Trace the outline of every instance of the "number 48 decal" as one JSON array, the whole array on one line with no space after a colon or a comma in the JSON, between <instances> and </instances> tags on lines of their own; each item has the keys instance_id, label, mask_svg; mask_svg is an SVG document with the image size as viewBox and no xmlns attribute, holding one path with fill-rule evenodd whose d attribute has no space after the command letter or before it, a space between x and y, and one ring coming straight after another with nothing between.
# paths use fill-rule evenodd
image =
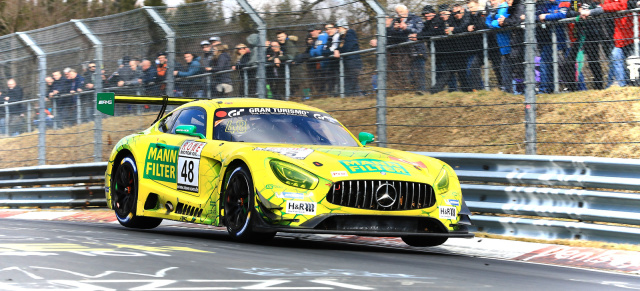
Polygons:
<instances>
[{"instance_id":1,"label":"number 48 decal","mask_svg":"<svg viewBox=\"0 0 640 291\"><path fill-rule=\"evenodd\" d=\"M199 185L198 181L199 175L199 164L202 150L206 144L201 142L189 141L185 141L181 147L178 159L178 170L177 189L190 192L199 192Z\"/></svg>"}]
</instances>

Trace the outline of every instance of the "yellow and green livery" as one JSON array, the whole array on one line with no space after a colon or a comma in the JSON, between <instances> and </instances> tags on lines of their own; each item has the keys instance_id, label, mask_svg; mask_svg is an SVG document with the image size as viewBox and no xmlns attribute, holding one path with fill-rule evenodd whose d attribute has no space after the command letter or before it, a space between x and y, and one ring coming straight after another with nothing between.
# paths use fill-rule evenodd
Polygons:
<instances>
[{"instance_id":1,"label":"yellow and green livery","mask_svg":"<svg viewBox=\"0 0 640 291\"><path fill-rule=\"evenodd\" d=\"M113 209L121 225L137 228L154 228L164 219L227 227L229 234L240 240L259 240L271 238L278 232L292 232L400 237L411 246L433 246L442 244L450 237L469 238L474 236L468 230L470 212L463 199L458 178L451 167L439 160L425 156L391 149L368 146L373 140L373 135L361 132L357 139L338 121L320 109L292 102L250 98L199 100L186 98L117 96L107 93L99 95L98 110L112 115L116 103L156 104L180 106L143 131L127 136L118 142L111 153L106 174L106 195L109 207Z\"/></svg>"}]
</instances>

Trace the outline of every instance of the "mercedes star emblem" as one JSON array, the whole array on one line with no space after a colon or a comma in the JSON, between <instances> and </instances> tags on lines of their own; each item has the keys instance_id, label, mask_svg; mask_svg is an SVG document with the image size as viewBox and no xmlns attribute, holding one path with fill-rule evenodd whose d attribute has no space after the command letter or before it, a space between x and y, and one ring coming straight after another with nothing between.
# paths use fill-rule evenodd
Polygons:
<instances>
[{"instance_id":1,"label":"mercedes star emblem","mask_svg":"<svg viewBox=\"0 0 640 291\"><path fill-rule=\"evenodd\" d=\"M397 199L397 192L394 186L388 183L384 183L377 188L376 193L376 201L379 206L386 208L393 206Z\"/></svg>"}]
</instances>

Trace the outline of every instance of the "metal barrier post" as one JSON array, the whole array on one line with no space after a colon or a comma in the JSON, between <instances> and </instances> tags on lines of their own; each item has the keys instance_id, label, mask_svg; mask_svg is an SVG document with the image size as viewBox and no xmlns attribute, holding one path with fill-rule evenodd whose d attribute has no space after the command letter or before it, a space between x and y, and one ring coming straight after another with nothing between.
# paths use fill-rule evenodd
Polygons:
<instances>
[{"instance_id":1,"label":"metal barrier post","mask_svg":"<svg viewBox=\"0 0 640 291\"><path fill-rule=\"evenodd\" d=\"M4 130L6 134L6 135L10 136L9 127L9 122L10 114L9 110L10 106L6 106L4 107L5 111L5 119ZM4 101L4 104L8 104L8 102L6 101Z\"/></svg>"},{"instance_id":2,"label":"metal barrier post","mask_svg":"<svg viewBox=\"0 0 640 291\"><path fill-rule=\"evenodd\" d=\"M286 62L285 63L285 100L287 100L287 102L290 98L291 90L290 86L291 84L290 80L291 78L290 67L290 63Z\"/></svg>"},{"instance_id":3,"label":"metal barrier post","mask_svg":"<svg viewBox=\"0 0 640 291\"><path fill-rule=\"evenodd\" d=\"M30 36L22 32L18 32L17 34L21 39L37 56L39 62L38 67L39 73L38 77L39 97L39 123L38 130L39 128L38 141L38 165L45 165L46 161L46 130L45 99L47 91L47 85L45 79L47 76L47 61L46 54L33 40Z\"/></svg>"},{"instance_id":4,"label":"metal barrier post","mask_svg":"<svg viewBox=\"0 0 640 291\"><path fill-rule=\"evenodd\" d=\"M76 119L77 123L75 124L81 124L82 122L81 118L82 116L82 106L81 95L77 94L79 95L74 96L76 97Z\"/></svg>"},{"instance_id":5,"label":"metal barrier post","mask_svg":"<svg viewBox=\"0 0 640 291\"><path fill-rule=\"evenodd\" d=\"M143 7L155 23L159 25L166 35L167 41L167 72L165 76L166 86L166 95L171 97L174 96L175 80L173 73L175 69L175 60L176 56L175 45L175 33L172 28L168 25L161 15L160 16L156 10L155 12L154 7L146 6Z\"/></svg>"},{"instance_id":6,"label":"metal barrier post","mask_svg":"<svg viewBox=\"0 0 640 291\"><path fill-rule=\"evenodd\" d=\"M340 80L339 85L339 89L340 97L343 98L345 97L345 83L344 76L345 78L344 71L344 64L342 56L340 59L339 57L339 76Z\"/></svg>"},{"instance_id":7,"label":"metal barrier post","mask_svg":"<svg viewBox=\"0 0 640 291\"><path fill-rule=\"evenodd\" d=\"M244 95L245 97L249 97L249 87L248 72L246 68L243 68L242 71L244 72L242 72L244 76L243 83L244 91Z\"/></svg>"},{"instance_id":8,"label":"metal barrier post","mask_svg":"<svg viewBox=\"0 0 640 291\"><path fill-rule=\"evenodd\" d=\"M266 85L266 70L265 66L266 62L266 50L265 43L267 39L267 27L266 23L258 14L254 9L248 2L247 0L237 0L238 3L242 8L251 18L255 22L257 26L258 34L258 38L257 55L258 65L256 78L257 80L256 89L258 98L267 98Z\"/></svg>"},{"instance_id":9,"label":"metal barrier post","mask_svg":"<svg viewBox=\"0 0 640 291\"><path fill-rule=\"evenodd\" d=\"M484 70L483 68L484 76L484 89L487 91L491 90L490 89L489 80L489 70L490 66L489 63L489 59L488 36L486 32L482 32L483 40L483 58Z\"/></svg>"},{"instance_id":10,"label":"metal barrier post","mask_svg":"<svg viewBox=\"0 0 640 291\"><path fill-rule=\"evenodd\" d=\"M536 110L536 94L535 89L536 85L535 74L535 60L537 41L535 35L535 30L536 26L535 19L535 4L536 0L527 0L525 3L525 59L525 153L529 155L533 155L537 154Z\"/></svg>"},{"instance_id":11,"label":"metal barrier post","mask_svg":"<svg viewBox=\"0 0 640 291\"><path fill-rule=\"evenodd\" d=\"M386 13L383 7L375 0L366 0L366 3L376 12L377 22L377 46L376 50L377 58L377 62L376 67L378 83L377 92L376 115L377 135L378 138L377 145L381 147L386 147L387 144L386 119L387 110L386 105L386 97L387 89L386 85L387 73L386 42L387 35L386 34Z\"/></svg>"},{"instance_id":12,"label":"metal barrier post","mask_svg":"<svg viewBox=\"0 0 640 291\"><path fill-rule=\"evenodd\" d=\"M431 72L431 87L435 86L436 82L436 73L437 75L436 68L436 60L435 49L435 45L433 40L431 40L430 43L430 52Z\"/></svg>"},{"instance_id":13,"label":"metal barrier post","mask_svg":"<svg viewBox=\"0 0 640 291\"><path fill-rule=\"evenodd\" d=\"M27 132L31 132L32 131L31 120L31 113L32 109L31 102L28 102L27 105Z\"/></svg>"},{"instance_id":14,"label":"metal barrier post","mask_svg":"<svg viewBox=\"0 0 640 291\"><path fill-rule=\"evenodd\" d=\"M52 98L52 106L53 114L57 115L57 98ZM53 124L53 129L58 129L58 121L57 123L58 118L54 118L56 117L54 115Z\"/></svg>"},{"instance_id":15,"label":"metal barrier post","mask_svg":"<svg viewBox=\"0 0 640 291\"><path fill-rule=\"evenodd\" d=\"M93 96L94 106L90 106L90 112L93 112L94 126L94 161L98 162L102 160L102 114L95 109L95 104L97 104L97 93L101 93L103 90L102 78L103 58L103 45L100 39L80 20L71 20L81 32L82 34L86 36L93 45L95 52L95 61L96 69L94 75L94 92ZM54 127L56 126L54 117Z\"/></svg>"},{"instance_id":16,"label":"metal barrier post","mask_svg":"<svg viewBox=\"0 0 640 291\"><path fill-rule=\"evenodd\" d=\"M212 80L213 76L211 75L206 77L206 95L207 99L211 99L212 95L211 92Z\"/></svg>"},{"instance_id":17,"label":"metal barrier post","mask_svg":"<svg viewBox=\"0 0 640 291\"><path fill-rule=\"evenodd\" d=\"M554 91L555 93L559 93L559 79L558 68L559 70L558 61L558 54L557 35L555 29L555 27L552 27L552 48L553 70L553 75Z\"/></svg>"},{"instance_id":18,"label":"metal barrier post","mask_svg":"<svg viewBox=\"0 0 640 291\"><path fill-rule=\"evenodd\" d=\"M640 56L640 46L639 33L638 14L637 12L633 12L633 23L634 43L634 55L636 56Z\"/></svg>"}]
</instances>

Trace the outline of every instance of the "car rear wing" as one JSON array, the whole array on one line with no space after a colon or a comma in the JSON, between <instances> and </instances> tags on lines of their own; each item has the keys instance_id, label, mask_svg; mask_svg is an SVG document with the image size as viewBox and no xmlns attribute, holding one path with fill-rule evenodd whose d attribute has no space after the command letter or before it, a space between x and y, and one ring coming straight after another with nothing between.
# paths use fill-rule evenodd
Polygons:
<instances>
[{"instance_id":1,"label":"car rear wing","mask_svg":"<svg viewBox=\"0 0 640 291\"><path fill-rule=\"evenodd\" d=\"M170 97L164 96L161 97L157 96L140 96L120 95L116 96L115 93L109 92L104 93L97 93L97 110L108 115L114 116L115 106L116 103L121 104L135 104L158 105L163 105L161 112L163 113L167 105L182 105L199 99L196 98Z\"/></svg>"}]
</instances>

